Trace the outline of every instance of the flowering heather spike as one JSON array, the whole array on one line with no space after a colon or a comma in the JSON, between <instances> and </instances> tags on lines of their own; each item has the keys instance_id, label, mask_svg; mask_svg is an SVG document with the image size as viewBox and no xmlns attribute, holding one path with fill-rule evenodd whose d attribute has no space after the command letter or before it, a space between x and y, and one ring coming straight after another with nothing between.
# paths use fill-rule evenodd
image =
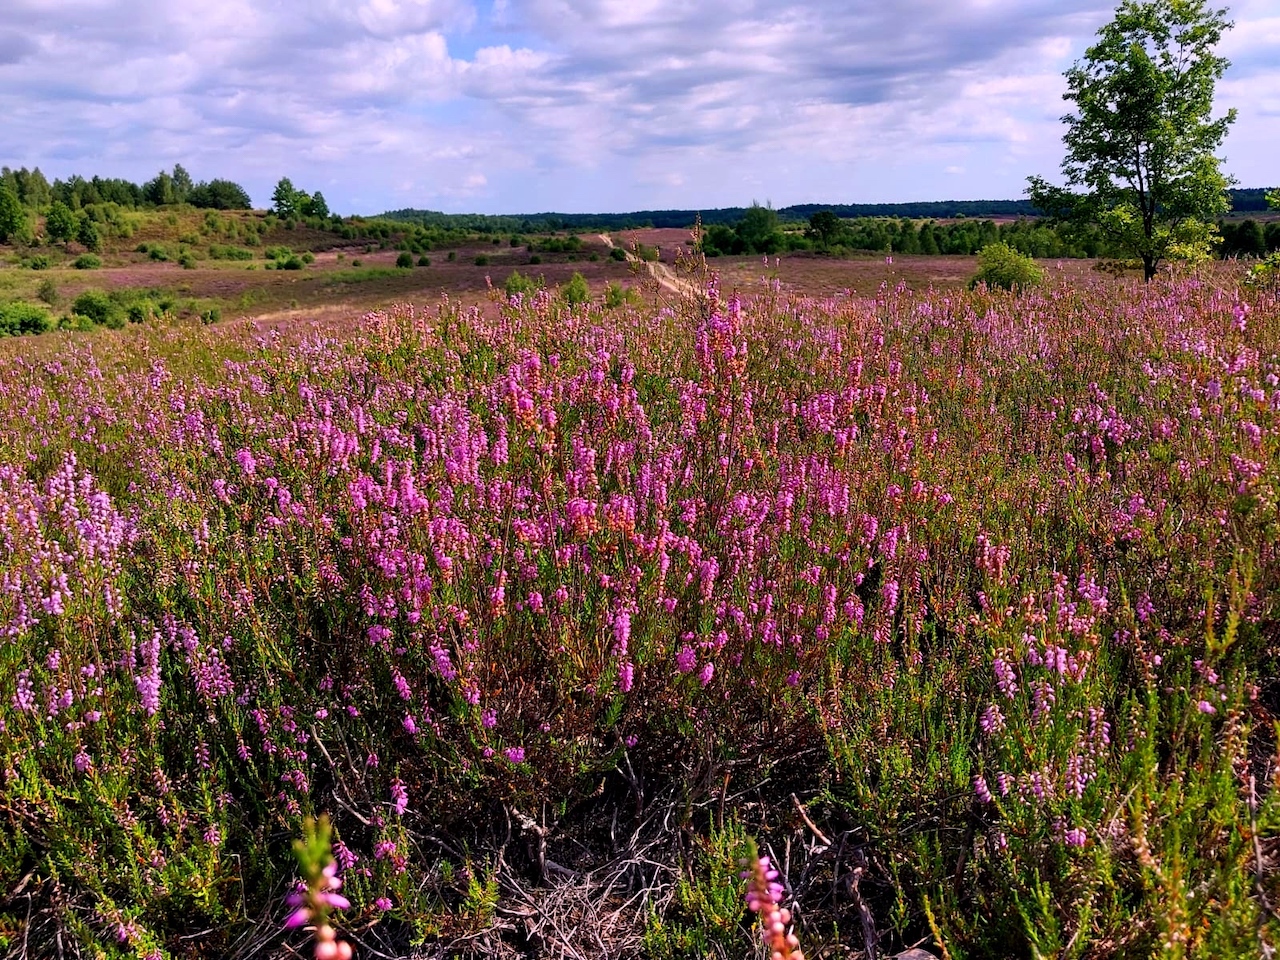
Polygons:
<instances>
[{"instance_id":1,"label":"flowering heather spike","mask_svg":"<svg viewBox=\"0 0 1280 960\"><path fill-rule=\"evenodd\" d=\"M342 881L338 874L338 866L332 857L331 830L327 817L323 817L318 821L308 820L304 827L303 838L294 842L294 850L307 882L288 898L288 904L295 908L285 920L285 928L297 928L314 921L314 960L352 960L352 950L348 943L338 940L336 931L329 921L329 911L350 909L349 900L338 893L342 886Z\"/></svg>"},{"instance_id":2,"label":"flowering heather spike","mask_svg":"<svg viewBox=\"0 0 1280 960\"><path fill-rule=\"evenodd\" d=\"M746 900L748 907L760 916L762 940L770 951L771 960L804 960L797 937L786 930L791 921L790 911L780 906L784 890L777 881L778 873L771 865L769 857L760 855L753 840L748 842L748 855L746 859L746 868L743 875L748 881Z\"/></svg>"}]
</instances>

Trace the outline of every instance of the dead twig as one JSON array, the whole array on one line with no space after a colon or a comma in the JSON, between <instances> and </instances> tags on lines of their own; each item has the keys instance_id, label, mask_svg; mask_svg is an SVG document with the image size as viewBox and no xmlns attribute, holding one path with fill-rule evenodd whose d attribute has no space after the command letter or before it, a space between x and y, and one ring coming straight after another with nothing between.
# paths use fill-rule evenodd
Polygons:
<instances>
[{"instance_id":1,"label":"dead twig","mask_svg":"<svg viewBox=\"0 0 1280 960\"><path fill-rule=\"evenodd\" d=\"M819 841L826 847L831 847L831 842L813 822L794 792L789 796L796 811L805 824Z\"/></svg>"}]
</instances>

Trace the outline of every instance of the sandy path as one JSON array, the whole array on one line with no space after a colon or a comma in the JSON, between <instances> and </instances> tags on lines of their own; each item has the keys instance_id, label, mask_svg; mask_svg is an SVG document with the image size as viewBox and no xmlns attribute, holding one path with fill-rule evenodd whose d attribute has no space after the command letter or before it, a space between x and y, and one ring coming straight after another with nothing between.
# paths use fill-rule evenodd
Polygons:
<instances>
[{"instance_id":1,"label":"sandy path","mask_svg":"<svg viewBox=\"0 0 1280 960\"><path fill-rule=\"evenodd\" d=\"M628 262L642 263L660 287L678 295L697 297L700 291L695 285L676 276L674 272L665 264L655 261L643 261L630 252L624 249ZM598 238L609 247L614 249L615 245L610 235L601 233Z\"/></svg>"}]
</instances>

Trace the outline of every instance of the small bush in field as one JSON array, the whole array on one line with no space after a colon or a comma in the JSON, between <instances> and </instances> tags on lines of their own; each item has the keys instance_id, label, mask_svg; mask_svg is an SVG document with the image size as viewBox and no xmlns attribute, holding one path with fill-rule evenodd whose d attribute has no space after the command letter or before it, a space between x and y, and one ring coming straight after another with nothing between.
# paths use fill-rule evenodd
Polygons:
<instances>
[{"instance_id":1,"label":"small bush in field","mask_svg":"<svg viewBox=\"0 0 1280 960\"><path fill-rule=\"evenodd\" d=\"M473 261L475 266L487 266L489 263L489 256L481 254L476 256Z\"/></svg>"},{"instance_id":2,"label":"small bush in field","mask_svg":"<svg viewBox=\"0 0 1280 960\"><path fill-rule=\"evenodd\" d=\"M560 293L565 302L571 306L576 306L587 302L590 298L590 288L584 276L579 272L575 271L569 280L561 288Z\"/></svg>"},{"instance_id":3,"label":"small bush in field","mask_svg":"<svg viewBox=\"0 0 1280 960\"><path fill-rule=\"evenodd\" d=\"M429 257L425 255L423 255L418 258L417 263L418 267L428 267L431 265L431 261Z\"/></svg>"},{"instance_id":4,"label":"small bush in field","mask_svg":"<svg viewBox=\"0 0 1280 960\"><path fill-rule=\"evenodd\" d=\"M126 319L122 307L105 292L98 290L88 290L76 297L72 304L72 313L90 320L95 324L115 329L123 327Z\"/></svg>"},{"instance_id":5,"label":"small bush in field","mask_svg":"<svg viewBox=\"0 0 1280 960\"><path fill-rule=\"evenodd\" d=\"M48 311L36 306L20 302L0 303L0 337L39 334L52 329L53 321Z\"/></svg>"},{"instance_id":6,"label":"small bush in field","mask_svg":"<svg viewBox=\"0 0 1280 960\"><path fill-rule=\"evenodd\" d=\"M526 296L535 293L545 285L545 281L541 278L535 278L524 275L517 271L512 271L505 280L503 289L508 298L517 295Z\"/></svg>"},{"instance_id":7,"label":"small bush in field","mask_svg":"<svg viewBox=\"0 0 1280 960\"><path fill-rule=\"evenodd\" d=\"M1043 280L1043 272L1031 257L1025 256L1002 241L984 246L978 255L979 269L969 283L970 290L983 282L987 287L1008 290L1026 289L1040 284Z\"/></svg>"},{"instance_id":8,"label":"small bush in field","mask_svg":"<svg viewBox=\"0 0 1280 960\"><path fill-rule=\"evenodd\" d=\"M606 287L605 296L605 307L615 309L638 299L632 288L627 288L615 281L610 281Z\"/></svg>"},{"instance_id":9,"label":"small bush in field","mask_svg":"<svg viewBox=\"0 0 1280 960\"><path fill-rule=\"evenodd\" d=\"M395 267L403 269L411 269L414 265L414 259L412 253L405 251L399 254L396 260Z\"/></svg>"},{"instance_id":10,"label":"small bush in field","mask_svg":"<svg viewBox=\"0 0 1280 960\"><path fill-rule=\"evenodd\" d=\"M102 262L100 258L93 254L87 253L79 256L73 263L74 268L78 270L93 270L98 269L102 266Z\"/></svg>"},{"instance_id":11,"label":"small bush in field","mask_svg":"<svg viewBox=\"0 0 1280 960\"><path fill-rule=\"evenodd\" d=\"M38 254L28 257L23 261L23 265L29 269L34 271L49 270L52 264L49 256L42 254Z\"/></svg>"}]
</instances>

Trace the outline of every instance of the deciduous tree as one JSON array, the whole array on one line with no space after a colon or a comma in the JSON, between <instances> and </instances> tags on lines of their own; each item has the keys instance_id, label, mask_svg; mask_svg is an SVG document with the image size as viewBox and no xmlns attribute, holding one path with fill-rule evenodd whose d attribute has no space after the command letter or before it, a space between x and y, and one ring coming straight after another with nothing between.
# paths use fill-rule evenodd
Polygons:
<instances>
[{"instance_id":1,"label":"deciduous tree","mask_svg":"<svg viewBox=\"0 0 1280 960\"><path fill-rule=\"evenodd\" d=\"M52 241L65 243L75 237L77 229L77 221L75 215L70 208L60 201L54 201L46 215L45 230L46 236Z\"/></svg>"},{"instance_id":2,"label":"deciduous tree","mask_svg":"<svg viewBox=\"0 0 1280 960\"><path fill-rule=\"evenodd\" d=\"M1113 245L1142 262L1145 279L1150 280L1163 260L1206 255L1213 237L1213 222L1228 209L1227 178L1220 170L1221 159L1215 155L1236 115L1234 110L1213 118L1214 89L1229 63L1213 51L1230 25L1225 10L1211 10L1203 0L1125 0L1081 60L1066 72L1066 99L1076 104L1076 112L1064 117L1066 154L1061 170L1068 189L1052 186L1041 177L1031 177L1028 193L1037 207L1055 217L1078 224L1095 223Z\"/></svg>"},{"instance_id":3,"label":"deciduous tree","mask_svg":"<svg viewBox=\"0 0 1280 960\"><path fill-rule=\"evenodd\" d=\"M13 238L21 233L25 224L25 212L17 196L7 184L0 183L0 243L7 243Z\"/></svg>"}]
</instances>

